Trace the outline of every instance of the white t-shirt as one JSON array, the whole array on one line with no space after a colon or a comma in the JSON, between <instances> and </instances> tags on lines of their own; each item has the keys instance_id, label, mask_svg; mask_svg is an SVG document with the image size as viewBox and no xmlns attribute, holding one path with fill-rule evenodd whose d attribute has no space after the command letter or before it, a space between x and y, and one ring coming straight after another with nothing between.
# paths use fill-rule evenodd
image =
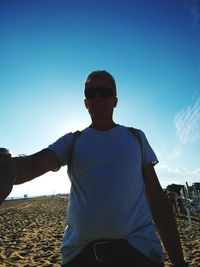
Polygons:
<instances>
[{"instance_id":1,"label":"white t-shirt","mask_svg":"<svg viewBox=\"0 0 200 267\"><path fill-rule=\"evenodd\" d=\"M152 221L152 215L146 197L142 172L142 165L154 164L158 162L157 158L149 144L143 132L141 132L143 152L137 139L133 135L126 127L119 125L107 131L101 131L91 128L84 129L78 138L74 148L72 162L69 176L71 183L70 199L67 214L67 220L68 224L65 231L61 249L62 257L62 264L66 263L74 257L91 241L99 239L125 239L144 254L154 260L156 255L163 262L162 247L156 234L155 227ZM73 133L68 133L47 148L54 151L60 160L62 166L67 165L69 160L69 148L73 137Z\"/></svg>"}]
</instances>

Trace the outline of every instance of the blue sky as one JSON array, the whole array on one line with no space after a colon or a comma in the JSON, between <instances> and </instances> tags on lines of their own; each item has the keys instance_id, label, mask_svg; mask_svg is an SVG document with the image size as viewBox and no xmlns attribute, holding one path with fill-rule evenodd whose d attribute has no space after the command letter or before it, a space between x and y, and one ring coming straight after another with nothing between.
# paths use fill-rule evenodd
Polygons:
<instances>
[{"instance_id":1,"label":"blue sky","mask_svg":"<svg viewBox=\"0 0 200 267\"><path fill-rule=\"evenodd\" d=\"M70 131L80 130L89 125L90 119L83 103L83 87L86 76L91 70L105 69L113 74L117 82L119 102L114 114L114 118L117 123L142 129L145 133L159 160L156 170L163 187L172 183L185 184L186 180L189 184L200 181L200 45L200 0L139 0L125 1L103 0L99 1L79 0L74 1L66 0L0 0L0 98L1 102L0 117L0 147L6 147L16 154L31 154L43 149L62 135ZM49 194L63 192L69 192L70 185L66 172L65 166L59 172L46 174L41 177L22 185L15 186L10 196Z\"/></svg>"}]
</instances>

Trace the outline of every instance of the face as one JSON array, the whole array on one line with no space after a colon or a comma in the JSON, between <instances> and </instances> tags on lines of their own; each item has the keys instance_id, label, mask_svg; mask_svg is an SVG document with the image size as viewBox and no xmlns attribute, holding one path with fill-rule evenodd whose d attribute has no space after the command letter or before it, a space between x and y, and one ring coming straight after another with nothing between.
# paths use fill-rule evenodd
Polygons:
<instances>
[{"instance_id":1,"label":"face","mask_svg":"<svg viewBox=\"0 0 200 267\"><path fill-rule=\"evenodd\" d=\"M117 104L117 100L116 93L111 80L107 78L103 77L100 77L96 78L92 78L91 80L87 81L85 88L85 105L88 110L93 121L99 121L97 120L105 121L112 120L113 109L115 108Z\"/></svg>"}]
</instances>

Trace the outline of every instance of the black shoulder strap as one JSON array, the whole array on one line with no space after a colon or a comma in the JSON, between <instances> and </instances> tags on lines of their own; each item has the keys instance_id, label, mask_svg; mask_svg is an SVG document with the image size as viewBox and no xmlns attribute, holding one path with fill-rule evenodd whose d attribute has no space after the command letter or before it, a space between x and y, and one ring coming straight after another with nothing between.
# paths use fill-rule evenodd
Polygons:
<instances>
[{"instance_id":1,"label":"black shoulder strap","mask_svg":"<svg viewBox=\"0 0 200 267\"><path fill-rule=\"evenodd\" d=\"M142 158L143 158L143 145L141 136L138 130L132 127L128 127L128 128L130 131L134 136L137 140L139 144L140 145Z\"/></svg>"},{"instance_id":2,"label":"black shoulder strap","mask_svg":"<svg viewBox=\"0 0 200 267\"><path fill-rule=\"evenodd\" d=\"M128 128L135 137L140 145L141 147L142 150L142 139L140 134L138 130L132 127L128 127Z\"/></svg>"},{"instance_id":3,"label":"black shoulder strap","mask_svg":"<svg viewBox=\"0 0 200 267\"><path fill-rule=\"evenodd\" d=\"M68 166L68 170L71 166L72 160L74 148L75 146L75 144L78 138L81 134L81 131L78 130L75 132L74 133L71 144L70 145L69 151ZM137 140L141 148L142 155L143 155L142 142L141 136L138 130L132 127L128 127L128 128L133 135Z\"/></svg>"},{"instance_id":4,"label":"black shoulder strap","mask_svg":"<svg viewBox=\"0 0 200 267\"><path fill-rule=\"evenodd\" d=\"M76 133L75 131L72 139L69 150L68 165L68 170L71 166L73 154L74 149L75 145L76 142L81 133L81 131L77 130Z\"/></svg>"}]
</instances>

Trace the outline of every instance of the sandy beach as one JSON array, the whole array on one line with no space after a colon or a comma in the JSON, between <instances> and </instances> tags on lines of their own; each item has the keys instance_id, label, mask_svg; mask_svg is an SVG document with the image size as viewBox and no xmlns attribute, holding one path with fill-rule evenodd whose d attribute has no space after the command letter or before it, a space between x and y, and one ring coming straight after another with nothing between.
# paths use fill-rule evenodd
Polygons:
<instances>
[{"instance_id":1,"label":"sandy beach","mask_svg":"<svg viewBox=\"0 0 200 267\"><path fill-rule=\"evenodd\" d=\"M67 203L66 199L55 196L53 197L45 197L22 200L8 201L4 202L0 209L0 267L27 267L31 266L44 267L50 266L55 267L60 267L61 258L60 255L60 247L64 229L66 225L66 207ZM181 239L185 254L189 262L191 267L196 267L200 266L200 217L196 217L192 219L192 228L189 227L186 215L177 216L177 221L180 233ZM166 267L170 266L167 255L165 253L165 259Z\"/></svg>"}]
</instances>

